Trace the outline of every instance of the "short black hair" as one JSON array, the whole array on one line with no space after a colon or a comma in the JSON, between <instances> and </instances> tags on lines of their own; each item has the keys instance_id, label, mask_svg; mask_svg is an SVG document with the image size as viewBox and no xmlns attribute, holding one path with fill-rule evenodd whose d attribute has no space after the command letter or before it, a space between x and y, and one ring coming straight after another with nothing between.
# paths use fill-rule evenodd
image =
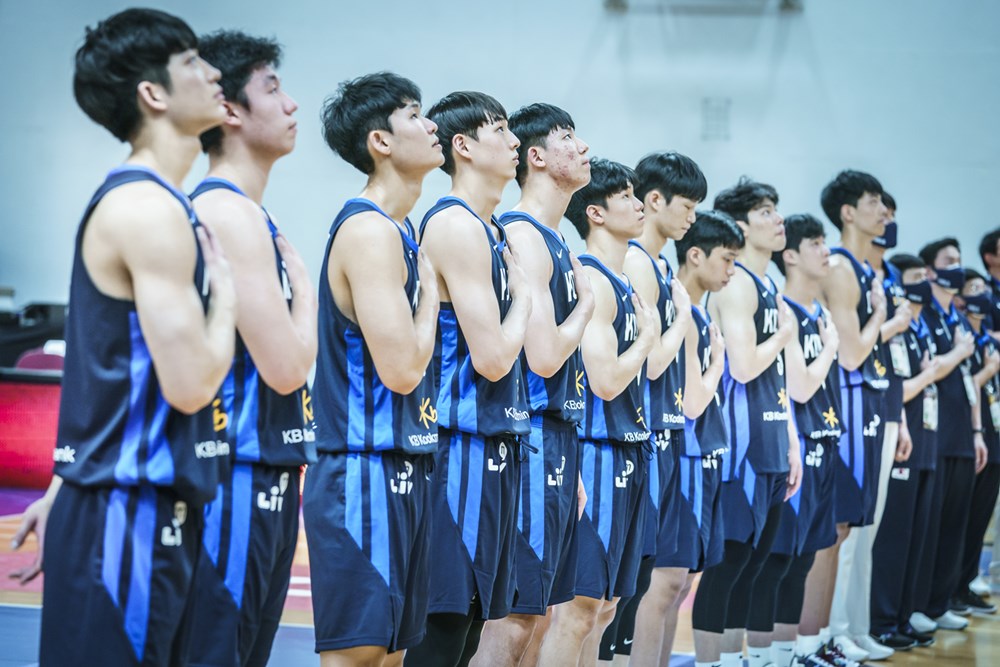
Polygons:
<instances>
[{"instance_id":1,"label":"short black hair","mask_svg":"<svg viewBox=\"0 0 1000 667\"><path fill-rule=\"evenodd\" d=\"M908 270L926 268L927 264L921 257L906 253L897 253L887 260L891 264L902 274L904 272Z\"/></svg>"},{"instance_id":2,"label":"short black hair","mask_svg":"<svg viewBox=\"0 0 1000 667\"><path fill-rule=\"evenodd\" d=\"M591 205L607 206L608 198L626 190L635 183L635 173L626 165L606 159L592 158L590 162L591 168L591 180L586 186L573 194L565 214L577 230L582 239L586 240L590 231L590 224L586 211L587 207Z\"/></svg>"},{"instance_id":3,"label":"short black hair","mask_svg":"<svg viewBox=\"0 0 1000 667\"><path fill-rule=\"evenodd\" d=\"M1000 239L1000 226L986 234L982 239L979 245L979 254L984 266L988 272L989 268L986 262L986 254L997 254L997 244Z\"/></svg>"},{"instance_id":4,"label":"short black hair","mask_svg":"<svg viewBox=\"0 0 1000 667\"><path fill-rule=\"evenodd\" d=\"M458 91L447 95L431 107L426 116L438 125L437 135L442 147L444 161L440 168L452 176L455 170L455 165L451 143L454 136L460 134L477 140L479 128L484 125L507 119L507 113L503 105L494 98L484 93L468 91Z\"/></svg>"},{"instance_id":5,"label":"short black hair","mask_svg":"<svg viewBox=\"0 0 1000 667\"><path fill-rule=\"evenodd\" d=\"M814 216L808 213L789 215L785 220L786 250L792 250L799 251L802 241L825 237L825 231L822 223ZM772 253L772 260L778 268L782 275L786 275L786 269L783 258L783 250Z\"/></svg>"},{"instance_id":6,"label":"short black hair","mask_svg":"<svg viewBox=\"0 0 1000 667\"><path fill-rule=\"evenodd\" d=\"M410 80L391 72L384 71L366 75L341 83L336 94L326 99L321 110L321 122L324 139L331 149L351 165L366 174L371 174L376 167L367 145L369 133L376 130L392 132L389 118L393 112L412 102L421 103L420 88Z\"/></svg>"},{"instance_id":7,"label":"short black hair","mask_svg":"<svg viewBox=\"0 0 1000 667\"><path fill-rule=\"evenodd\" d=\"M175 16L158 10L130 8L99 22L95 28L87 28L83 45L76 51L73 84L74 97L81 109L94 121L104 127L123 142L134 138L141 126L142 118L137 98L137 87L143 80L159 84L172 90L168 67L171 56L198 47L198 38L186 22Z\"/></svg>"},{"instance_id":8,"label":"short black hair","mask_svg":"<svg viewBox=\"0 0 1000 667\"><path fill-rule=\"evenodd\" d=\"M551 104L543 103L534 103L521 108L509 116L509 128L518 138L521 142L518 151L519 162L516 168L516 182L523 187L528 171L527 152L532 147L544 147L548 136L553 130L562 129L575 130L575 125L571 116L564 110Z\"/></svg>"},{"instance_id":9,"label":"short black hair","mask_svg":"<svg viewBox=\"0 0 1000 667\"><path fill-rule=\"evenodd\" d=\"M673 151L651 153L643 157L636 166L635 170L638 182L634 185L637 199L644 200L646 195L654 189L660 191L668 203L677 195L699 203L704 200L707 194L707 181L702 171L691 158Z\"/></svg>"},{"instance_id":10,"label":"short black hair","mask_svg":"<svg viewBox=\"0 0 1000 667\"><path fill-rule=\"evenodd\" d=\"M714 203L714 209L729 214L734 220L747 222L749 212L757 207L766 199L770 199L774 205L778 205L778 195L776 190L773 186L753 180L746 176L742 176L737 184L720 192L716 197Z\"/></svg>"},{"instance_id":11,"label":"short black hair","mask_svg":"<svg viewBox=\"0 0 1000 667\"><path fill-rule=\"evenodd\" d=\"M960 246L958 240L953 237L945 237L929 243L922 247L918 253L920 257L925 263L929 267L933 269L936 258L940 251L946 247L953 246L960 251Z\"/></svg>"},{"instance_id":12,"label":"short black hair","mask_svg":"<svg viewBox=\"0 0 1000 667\"><path fill-rule=\"evenodd\" d=\"M972 280L977 279L981 280L986 283L989 284L983 274L974 269L970 267L964 267L964 280L965 284Z\"/></svg>"},{"instance_id":13,"label":"short black hair","mask_svg":"<svg viewBox=\"0 0 1000 667\"><path fill-rule=\"evenodd\" d=\"M822 190L820 199L822 208L830 221L839 230L843 230L843 222L840 216L840 210L844 204L856 207L859 200L867 193L883 195L884 190L881 184L875 177L868 173L855 170L843 170Z\"/></svg>"},{"instance_id":14,"label":"short black hair","mask_svg":"<svg viewBox=\"0 0 1000 667\"><path fill-rule=\"evenodd\" d=\"M686 263L688 250L695 247L701 249L708 257L716 247L723 247L737 251L743 248L745 243L745 237L742 230L732 217L723 210L696 211L696 220L683 238L675 242L678 265L682 266Z\"/></svg>"},{"instance_id":15,"label":"short black hair","mask_svg":"<svg viewBox=\"0 0 1000 667\"><path fill-rule=\"evenodd\" d=\"M282 48L274 38L255 37L239 31L231 30L219 30L199 38L199 52L201 57L222 72L220 82L226 101L238 103L248 110L250 107L245 88L254 72L269 65L275 68L280 66ZM220 125L205 132L200 137L203 152L217 154L222 148L223 130Z\"/></svg>"},{"instance_id":16,"label":"short black hair","mask_svg":"<svg viewBox=\"0 0 1000 667\"><path fill-rule=\"evenodd\" d=\"M897 209L897 204L895 198L889 193L883 190L881 197L882 203L889 209L896 211Z\"/></svg>"}]
</instances>

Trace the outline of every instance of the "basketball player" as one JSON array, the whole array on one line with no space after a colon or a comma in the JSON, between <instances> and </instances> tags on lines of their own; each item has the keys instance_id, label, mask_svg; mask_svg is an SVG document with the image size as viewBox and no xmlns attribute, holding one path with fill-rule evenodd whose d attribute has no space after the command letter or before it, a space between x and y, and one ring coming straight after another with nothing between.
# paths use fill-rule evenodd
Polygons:
<instances>
[{"instance_id":1,"label":"basketball player","mask_svg":"<svg viewBox=\"0 0 1000 667\"><path fill-rule=\"evenodd\" d=\"M729 214L743 230L747 242L740 252L739 268L730 284L709 301L709 310L727 341L727 369L723 380L726 408L731 423L730 452L723 457L723 513L725 532L725 554L721 563L705 570L695 598L692 621L695 632L696 661L710 664L720 660L724 667L739 663L753 583L768 555L779 523L782 503L797 490L801 480L801 464L798 439L790 416L785 377L783 349L795 336L794 322L766 271L773 252L785 249L784 220L777 211L778 195L773 187L744 177L734 186L716 195L715 208ZM755 667L765 662L766 648L749 645L749 662ZM727 600L729 604L719 605L718 600Z\"/></svg>"},{"instance_id":2,"label":"basketball player","mask_svg":"<svg viewBox=\"0 0 1000 667\"><path fill-rule=\"evenodd\" d=\"M209 173L192 195L197 215L216 236L228 256L237 292L237 347L233 365L219 398L228 423L226 438L235 454L235 464L213 502L205 507L205 551L197 570L191 661L192 665L266 665L282 613L298 536L299 467L316 461L310 404L306 382L316 354L316 295L303 262L260 205L273 163L293 149L295 140L295 101L286 94L275 71L282 51L276 42L238 32L218 32L199 39L201 55L221 70L228 117L221 127L202 134L202 147L209 156Z\"/></svg>"},{"instance_id":3,"label":"basketball player","mask_svg":"<svg viewBox=\"0 0 1000 667\"><path fill-rule=\"evenodd\" d=\"M303 494L303 514L309 550L316 643L322 665L399 665L404 650L418 643L424 635L428 595L430 478L437 441L434 377L428 370L434 346L438 305L436 285L430 265L420 253L408 215L419 195L424 177L443 162L435 125L421 114L420 91L411 80L382 71L342 83L336 95L326 100L321 115L324 138L332 150L368 178L359 196L346 201L332 223L325 252L319 302L319 349L313 393L318 462L307 470Z\"/></svg>"},{"instance_id":4,"label":"basketball player","mask_svg":"<svg viewBox=\"0 0 1000 667\"><path fill-rule=\"evenodd\" d=\"M217 437L211 411L203 409L212 401L233 359L235 304L229 268L212 236L198 221L187 197L179 189L198 152L198 135L225 120L219 72L199 57L197 37L181 19L156 10L128 9L90 28L76 56L73 91L82 110L132 149L124 165L113 170L91 200L78 230L66 330L67 348L53 482L45 496L30 507L14 540L17 546L33 528L44 542L46 584L43 593L40 664L162 665L187 663L193 573L201 546L202 506L213 498L228 453ZM36 562L16 574L25 582L39 572L43 550Z\"/></svg>"},{"instance_id":5,"label":"basketball player","mask_svg":"<svg viewBox=\"0 0 1000 667\"><path fill-rule=\"evenodd\" d=\"M555 609L551 627L540 650L539 665L595 664L600 640L606 625L612 621L618 598L633 595L641 550L647 456L643 448L649 437L642 401L646 358L659 332L654 313L644 304L622 272L629 240L641 235L643 227L642 203L633 194L634 175L629 168L609 160L591 159L591 182L573 195L566 214L587 244L587 253L579 258L592 284L596 308L581 343L586 386L586 411L581 429L582 475L587 501L580 527L575 599Z\"/></svg>"},{"instance_id":6,"label":"basketball player","mask_svg":"<svg viewBox=\"0 0 1000 667\"><path fill-rule=\"evenodd\" d=\"M574 598L577 561L577 527L582 510L577 425L583 417L584 397L583 372L579 344L594 308L593 292L578 260L571 254L558 228L573 193L590 181L589 146L575 134L573 119L563 109L541 103L525 106L510 116L510 129L519 139L517 175L522 197L513 209L498 218L517 254L531 293L532 309L522 362L527 364L527 383L531 417L530 447L522 471L516 566L518 599L509 617L486 622L479 651L473 664L521 665L530 643L539 646L547 609Z\"/></svg>"},{"instance_id":7,"label":"basketball player","mask_svg":"<svg viewBox=\"0 0 1000 667\"><path fill-rule=\"evenodd\" d=\"M443 98L427 114L437 125L444 156L443 170L452 177L452 190L428 211L421 224L421 243L437 270L441 306L434 366L441 387L437 402L441 444L435 462L432 508L433 513L431 587L427 637L406 657L409 665L465 665L475 653L484 621L509 615L515 595L514 564L521 464L520 438L531 432L521 354L531 307L531 295L522 271L507 245L506 232L492 216L506 186L516 175L519 140L508 128L507 112L493 97L477 92L455 92Z\"/></svg>"}]
</instances>

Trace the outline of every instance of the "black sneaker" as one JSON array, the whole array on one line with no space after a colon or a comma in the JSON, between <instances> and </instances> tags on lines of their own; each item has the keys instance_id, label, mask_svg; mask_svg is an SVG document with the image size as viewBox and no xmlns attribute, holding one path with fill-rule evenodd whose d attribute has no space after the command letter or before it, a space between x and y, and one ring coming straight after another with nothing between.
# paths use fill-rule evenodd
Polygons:
<instances>
[{"instance_id":1,"label":"black sneaker","mask_svg":"<svg viewBox=\"0 0 1000 667\"><path fill-rule=\"evenodd\" d=\"M988 615L995 614L997 610L996 606L986 601L985 599L970 590L960 597L960 602L965 604L973 614L982 615Z\"/></svg>"},{"instance_id":2,"label":"black sneaker","mask_svg":"<svg viewBox=\"0 0 1000 667\"><path fill-rule=\"evenodd\" d=\"M914 640L914 641L918 647L925 647L931 645L936 641L932 633L921 633L914 629L909 623L900 628L899 633Z\"/></svg>"},{"instance_id":3,"label":"black sneaker","mask_svg":"<svg viewBox=\"0 0 1000 667\"><path fill-rule=\"evenodd\" d=\"M950 601L949 610L953 613L960 616L967 616L971 614L971 609L968 604L964 602L964 599L954 598Z\"/></svg>"},{"instance_id":4,"label":"black sneaker","mask_svg":"<svg viewBox=\"0 0 1000 667\"><path fill-rule=\"evenodd\" d=\"M896 651L906 651L916 646L916 642L909 636L896 632L889 632L878 635L870 635L876 642Z\"/></svg>"},{"instance_id":5,"label":"black sneaker","mask_svg":"<svg viewBox=\"0 0 1000 667\"><path fill-rule=\"evenodd\" d=\"M815 657L835 667L861 667L868 663L861 663L847 658L836 644L831 640L821 648L815 655Z\"/></svg>"}]
</instances>

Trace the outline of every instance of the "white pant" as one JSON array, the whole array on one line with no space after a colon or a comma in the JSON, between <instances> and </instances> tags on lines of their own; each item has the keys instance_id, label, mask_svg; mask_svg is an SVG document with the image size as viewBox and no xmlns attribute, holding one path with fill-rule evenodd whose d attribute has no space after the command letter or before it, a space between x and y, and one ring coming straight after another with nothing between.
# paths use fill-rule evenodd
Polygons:
<instances>
[{"instance_id":1,"label":"white pant","mask_svg":"<svg viewBox=\"0 0 1000 667\"><path fill-rule=\"evenodd\" d=\"M848 536L842 544L839 552L838 569L830 619L831 636L848 635L854 637L868 635L870 631L870 622L872 550L879 525L884 511L887 490L899 435L899 423L887 421L883 440L874 521L873 525L862 527L852 527Z\"/></svg>"}]
</instances>

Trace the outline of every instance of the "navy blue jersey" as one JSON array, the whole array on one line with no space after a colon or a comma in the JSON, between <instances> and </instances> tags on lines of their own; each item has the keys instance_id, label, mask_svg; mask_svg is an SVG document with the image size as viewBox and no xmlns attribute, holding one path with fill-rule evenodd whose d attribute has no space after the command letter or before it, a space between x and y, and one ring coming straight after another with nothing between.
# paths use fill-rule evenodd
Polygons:
<instances>
[{"instance_id":1,"label":"navy blue jersey","mask_svg":"<svg viewBox=\"0 0 1000 667\"><path fill-rule=\"evenodd\" d=\"M983 436L988 452L988 463L1000 463L1000 403L1000 375L994 374L981 389L979 399ZM976 351L972 359L971 373L976 374L983 368L987 356L998 348L996 343L985 329L976 338Z\"/></svg>"},{"instance_id":2,"label":"navy blue jersey","mask_svg":"<svg viewBox=\"0 0 1000 667\"><path fill-rule=\"evenodd\" d=\"M939 390L934 383L904 404L908 428L913 442L912 453L906 464L911 469L936 469L938 432L927 427L936 421L939 428L949 426L941 423L940 414L934 415L924 414L929 405L938 406L937 400L932 397L939 396ZM924 354L933 357L932 344L929 331L923 319L912 322L910 328L902 334L906 343L906 350L912 377L921 373L921 364ZM925 421L925 416L933 421Z\"/></svg>"},{"instance_id":3,"label":"navy blue jersey","mask_svg":"<svg viewBox=\"0 0 1000 667\"><path fill-rule=\"evenodd\" d=\"M233 365L222 387L218 398L227 420L226 438L238 461L277 466L296 466L316 462L314 438L311 399L306 385L287 395L279 394L264 382L238 330ZM275 241L278 231L266 210L262 209L264 221L268 226L274 248L278 280L284 290L287 306L291 307L292 295L285 266ZM212 190L225 189L246 197L245 193L234 184L224 179L211 177L203 180L191 194L192 199Z\"/></svg>"},{"instance_id":4,"label":"navy blue jersey","mask_svg":"<svg viewBox=\"0 0 1000 667\"><path fill-rule=\"evenodd\" d=\"M658 378L650 380L647 385L648 399L647 405L648 425L651 430L680 429L684 427L685 421L683 410L683 393L685 377L684 347L683 342L675 359ZM641 244L635 241L629 241L629 245L634 247L648 258L652 265L657 281L658 292L656 306L660 321L661 333L666 332L673 324L676 317L675 305L672 298L671 281L674 276L672 269L664 256L660 253L659 257L666 265L666 272L662 272L657 261L645 251Z\"/></svg>"},{"instance_id":5,"label":"navy blue jersey","mask_svg":"<svg viewBox=\"0 0 1000 667\"><path fill-rule=\"evenodd\" d=\"M974 452L971 416L971 407L965 387L965 376L971 372L971 361L966 359L944 378L937 382L939 402L939 457L968 458L974 457ZM952 304L947 315L936 300L921 309L921 316L929 329L933 352L939 356L948 353L952 348L956 331L961 330L971 331L969 325Z\"/></svg>"},{"instance_id":6,"label":"navy blue jersey","mask_svg":"<svg viewBox=\"0 0 1000 667\"><path fill-rule=\"evenodd\" d=\"M889 385L887 370L880 343L877 339L874 348L859 368L853 371L844 371L848 386L855 386L863 384L876 391L885 391ZM872 301L872 287L876 278L875 272L866 261L863 265L847 250L843 248L835 248L830 252L846 257L850 262L854 271L860 290L860 297L856 309L860 328L864 328L874 312Z\"/></svg>"},{"instance_id":7,"label":"navy blue jersey","mask_svg":"<svg viewBox=\"0 0 1000 667\"><path fill-rule=\"evenodd\" d=\"M471 355L455 311L451 303L441 302L433 366L440 385L437 406L440 427L485 436L508 434L524 435L530 432L529 408L522 356L517 357L507 375L496 382L491 382L479 374L474 368ZM507 281L507 270L503 255L506 244L506 235L502 226L494 219L490 219L496 228L497 236L495 240L489 224L478 217L464 201L456 197L447 196L440 199L425 215L420 226L421 239L434 215L453 206L461 206L477 219L482 226L491 254L491 271L493 291L498 304L501 322L506 316L512 303Z\"/></svg>"},{"instance_id":8,"label":"navy blue jersey","mask_svg":"<svg viewBox=\"0 0 1000 667\"><path fill-rule=\"evenodd\" d=\"M882 366L890 370L886 376L889 381L885 396L886 402L883 414L886 421L897 422L900 418L903 406L902 372L893 362L892 353L892 345L901 346L903 341L897 340L902 334L898 334L886 344L880 340L880 355L879 360ZM902 286L901 273L891 264L884 261L882 266L883 276L883 284L887 306L887 320L895 316L896 309L906 301L905 291Z\"/></svg>"},{"instance_id":9,"label":"navy blue jersey","mask_svg":"<svg viewBox=\"0 0 1000 667\"><path fill-rule=\"evenodd\" d=\"M784 353L782 350L767 369L745 385L735 380L730 373L728 359L722 381L730 429L730 446L734 453L731 460L735 471L745 458L757 473L779 473L788 471L787 455L789 444L788 429L789 405L784 374ZM754 318L756 337L754 344L760 345L769 339L778 330L778 290L769 277L766 283L743 265L736 264L753 279L758 297ZM724 479L731 479L724 470Z\"/></svg>"},{"instance_id":10,"label":"navy blue jersey","mask_svg":"<svg viewBox=\"0 0 1000 667\"><path fill-rule=\"evenodd\" d=\"M199 224L187 197L148 168L125 166L111 171L88 205L77 232L66 329L66 347L54 472L72 484L97 487L152 485L171 488L183 499L198 506L214 497L228 450L226 443L218 441L210 407L188 416L172 408L163 397L134 302L105 295L94 284L83 261L82 244L87 222L101 199L114 188L141 180L159 184L180 202L192 224L192 243L197 251L193 281L207 312L209 297L209 282L200 247L193 232Z\"/></svg>"},{"instance_id":11,"label":"navy blue jersey","mask_svg":"<svg viewBox=\"0 0 1000 667\"><path fill-rule=\"evenodd\" d=\"M714 399L710 401L704 412L696 420L686 419L685 424L684 450L683 455L691 457L700 457L710 455L718 456L729 451L729 431L726 423L720 383L715 393ZM697 327L698 335L698 356L700 360L702 373L706 372L712 361L709 329L710 321L707 315L703 315L699 308L692 306L693 326Z\"/></svg>"},{"instance_id":12,"label":"navy blue jersey","mask_svg":"<svg viewBox=\"0 0 1000 667\"><path fill-rule=\"evenodd\" d=\"M992 305L989 315L984 322L984 327L988 330L995 330L1000 329L1000 280L992 276L988 276L988 286L990 290Z\"/></svg>"},{"instance_id":13,"label":"navy blue jersey","mask_svg":"<svg viewBox=\"0 0 1000 667\"><path fill-rule=\"evenodd\" d=\"M548 378L541 377L531 370L523 353L521 362L526 374L531 412L556 418L566 422L579 423L584 417L584 377L581 354L578 347L558 371ZM556 325L561 325L575 308L578 300L575 285L575 278L569 250L561 235L542 224L528 214L520 211L510 211L500 216L499 223L505 225L518 221L524 221L535 227L544 240L551 259L553 268L549 286Z\"/></svg>"},{"instance_id":14,"label":"navy blue jersey","mask_svg":"<svg viewBox=\"0 0 1000 667\"><path fill-rule=\"evenodd\" d=\"M797 429L800 435L811 440L820 440L830 438L840 439L843 417L840 400L840 379L837 364L833 363L828 371L825 381L805 405L794 401L794 411ZM798 336L807 366L811 365L822 352L824 346L819 331L819 319L823 319L824 323L829 323L829 318L818 302L813 302L812 312L785 296L785 301L798 321Z\"/></svg>"},{"instance_id":15,"label":"navy blue jersey","mask_svg":"<svg viewBox=\"0 0 1000 667\"><path fill-rule=\"evenodd\" d=\"M398 225L374 203L366 199L356 198L347 201L332 224L325 252L322 272L324 288L319 290L319 347L313 395L317 410L315 421L317 449L324 452L397 451L420 453L436 451L438 440L435 403L436 389L432 372L426 372L415 389L406 395L391 391L381 381L360 327L349 319L337 306L325 278L335 237L345 221L358 214L373 211L383 216L396 227L400 235L400 251L407 270L404 290L413 312L417 309L420 290L418 271L418 246L411 236L412 228L408 223L405 229Z\"/></svg>"},{"instance_id":16,"label":"navy blue jersey","mask_svg":"<svg viewBox=\"0 0 1000 667\"><path fill-rule=\"evenodd\" d=\"M643 362L635 382L630 382L622 393L610 401L605 401L593 393L588 382L586 388L586 415L582 425L581 438L595 440L610 440L629 443L640 443L648 440L650 434L644 412L645 361ZM614 292L617 308L613 324L617 340L616 353L618 357L631 347L638 335L636 311L632 299L633 289L627 281L616 275L594 256L587 254L579 256L580 262L599 271L608 281Z\"/></svg>"}]
</instances>

